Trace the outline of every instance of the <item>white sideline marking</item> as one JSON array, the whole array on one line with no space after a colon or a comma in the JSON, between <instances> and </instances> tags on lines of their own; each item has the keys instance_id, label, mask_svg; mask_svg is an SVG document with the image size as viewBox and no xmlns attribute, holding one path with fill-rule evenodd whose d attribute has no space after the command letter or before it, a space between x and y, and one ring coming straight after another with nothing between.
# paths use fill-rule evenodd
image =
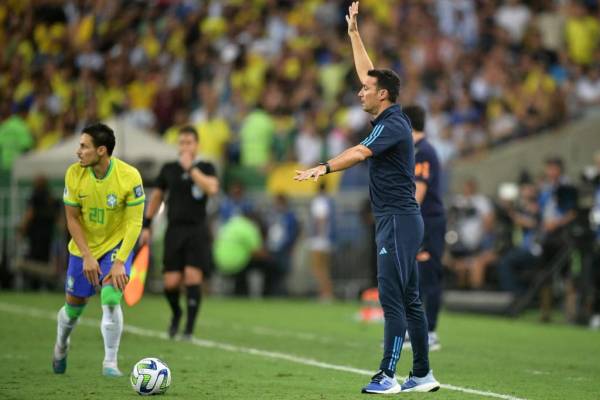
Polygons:
<instances>
[{"instance_id":1,"label":"white sideline marking","mask_svg":"<svg viewBox=\"0 0 600 400\"><path fill-rule=\"evenodd\" d=\"M201 324L205 326L218 327L224 328L229 330L242 331L246 333L250 333L262 336L269 336L283 338L292 338L292 339L316 342L327 345L331 344L342 345L355 348L363 347L365 345L357 342L341 342L332 338L317 335L313 333L297 332L293 332L282 329L277 329L260 326L248 326L241 324L233 323L231 324L220 321L207 319L202 319Z\"/></svg>"},{"instance_id":2,"label":"white sideline marking","mask_svg":"<svg viewBox=\"0 0 600 400\"><path fill-rule=\"evenodd\" d=\"M528 369L523 372L534 374L532 375L548 375L551 373L546 371L532 370Z\"/></svg>"},{"instance_id":3,"label":"white sideline marking","mask_svg":"<svg viewBox=\"0 0 600 400\"><path fill-rule=\"evenodd\" d=\"M214 348L226 351L249 354L269 358L289 361L289 362L321 368L325 369L334 370L368 376L372 375L373 371L346 366L327 363L308 358L300 357L289 354L239 346L203 339L193 338L191 343L197 346L209 348ZM36 318L56 320L56 313L42 310L37 308L22 306L10 303L0 302L0 311L20 315L25 315ZM507 400L526 400L526 399L508 395L456 386L448 384L441 384L442 388L455 391L489 397ZM136 335L147 337L169 340L166 333L130 325L124 325L124 331ZM86 326L99 327L100 321L86 318L81 318L79 323ZM406 377L397 377L402 381Z\"/></svg>"}]
</instances>

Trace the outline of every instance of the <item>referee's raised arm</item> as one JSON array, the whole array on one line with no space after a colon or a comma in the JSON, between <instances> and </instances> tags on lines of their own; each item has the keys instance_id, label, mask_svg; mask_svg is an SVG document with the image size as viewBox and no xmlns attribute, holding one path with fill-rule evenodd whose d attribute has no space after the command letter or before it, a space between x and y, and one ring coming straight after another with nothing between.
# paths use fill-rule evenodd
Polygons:
<instances>
[{"instance_id":1,"label":"referee's raised arm","mask_svg":"<svg viewBox=\"0 0 600 400\"><path fill-rule=\"evenodd\" d=\"M359 33L357 23L357 19L359 3L358 1L352 3L348 10L348 15L346 15L346 19L348 26L348 34L351 40L353 54L355 66L359 79L363 84L367 78L368 71L373 69L374 67L365 48Z\"/></svg>"}]
</instances>

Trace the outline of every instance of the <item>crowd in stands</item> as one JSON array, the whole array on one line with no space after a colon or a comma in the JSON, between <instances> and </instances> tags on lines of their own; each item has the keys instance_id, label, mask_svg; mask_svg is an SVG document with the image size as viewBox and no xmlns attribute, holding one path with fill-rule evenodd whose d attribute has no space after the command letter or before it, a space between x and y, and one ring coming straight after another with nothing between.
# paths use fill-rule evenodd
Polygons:
<instances>
[{"instance_id":1,"label":"crowd in stands","mask_svg":"<svg viewBox=\"0 0 600 400\"><path fill-rule=\"evenodd\" d=\"M340 0L225 0L221 1L167 0L5 0L0 3L0 171L10 170L15 159L26 150L46 150L79 131L89 122L118 116L135 125L163 136L165 143L175 144L179 127L192 123L199 131L202 156L218 164L221 173L229 167L248 168L267 175L277 163L295 162L311 166L360 141L368 133L370 124L356 97L360 86L354 71L344 17L349 2ZM588 107L600 106L600 8L598 0L361 0L360 31L375 66L392 68L402 77L400 104L422 104L427 110L426 134L437 150L443 164L533 134L576 117ZM554 256L567 246L577 247L565 229L576 220L573 189L564 181L562 161L553 158L547 162L544 180L524 174L517 189L507 189L497 202L478 193L476 181L465 182L464 190L449 201L448 266L455 286L479 289L487 286L492 274L495 286L519 294L534 276L525 269L554 263ZM278 197L276 212L266 217L262 231L264 245L257 257L271 260L269 292L282 293L282 275L290 272L289 260L298 232L289 213L287 197ZM332 297L331 283L327 276L330 248L320 242L329 235L314 231L310 246L322 299ZM223 221L248 210L240 186L227 185L230 196L223 198L220 213ZM322 200L311 205L313 220L332 215L332 208ZM565 291L572 290L574 273L568 272ZM544 288L542 303L551 301L552 290ZM600 192L596 188L595 209L600 210ZM245 275L236 284L243 293ZM31 235L24 222L22 236Z\"/></svg>"},{"instance_id":2,"label":"crowd in stands","mask_svg":"<svg viewBox=\"0 0 600 400\"><path fill-rule=\"evenodd\" d=\"M172 144L177 127L190 122L199 128L203 155L223 165L239 165L265 171L276 162L293 161L311 165L356 142L369 131L367 116L360 108L356 94L359 88L353 67L344 18L349 2L338 0L241 0L205 1L181 0L125 1L103 0L8 0L0 3L0 156L2 168L9 170L15 157L27 149L47 149L92 121L122 115L137 125L162 134ZM600 12L597 0L417 0L396 1L361 0L360 30L375 65L392 68L400 74L403 84L399 103L420 103L428 109L427 133L445 162L556 125L580 112L583 106L600 104Z\"/></svg>"},{"instance_id":3,"label":"crowd in stands","mask_svg":"<svg viewBox=\"0 0 600 400\"><path fill-rule=\"evenodd\" d=\"M600 151L595 154L595 166L589 166L579 179L568 178L563 160L557 157L546 158L542 175L536 177L524 170L514 184L505 184L500 187L497 196L491 198L478 192L476 183L473 179L465 182L463 192L454 196L448 206L447 256L444 264L448 267L447 283L451 288L499 290L521 296L532 290L539 294L542 321L550 320L554 301L559 297L568 320L575 322L583 315L600 314L600 271L597 266L600 259Z\"/></svg>"}]
</instances>

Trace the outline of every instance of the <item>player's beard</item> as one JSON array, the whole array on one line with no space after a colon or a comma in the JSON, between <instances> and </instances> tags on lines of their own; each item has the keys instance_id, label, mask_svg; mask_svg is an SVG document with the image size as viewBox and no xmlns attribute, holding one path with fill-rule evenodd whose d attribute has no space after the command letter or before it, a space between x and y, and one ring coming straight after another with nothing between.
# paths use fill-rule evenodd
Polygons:
<instances>
[{"instance_id":1,"label":"player's beard","mask_svg":"<svg viewBox=\"0 0 600 400\"><path fill-rule=\"evenodd\" d=\"M361 102L361 105L364 111L370 114L374 114L374 110L376 107L369 103L366 98L363 98Z\"/></svg>"},{"instance_id":2,"label":"player's beard","mask_svg":"<svg viewBox=\"0 0 600 400\"><path fill-rule=\"evenodd\" d=\"M373 109L375 108L371 106L370 106L365 102L363 102L362 107L364 111L370 114L375 114Z\"/></svg>"},{"instance_id":3,"label":"player's beard","mask_svg":"<svg viewBox=\"0 0 600 400\"><path fill-rule=\"evenodd\" d=\"M94 167L99 164L100 158L98 155L94 155L94 156L90 161L86 163L83 158L80 158L80 165L85 168L86 167Z\"/></svg>"}]
</instances>

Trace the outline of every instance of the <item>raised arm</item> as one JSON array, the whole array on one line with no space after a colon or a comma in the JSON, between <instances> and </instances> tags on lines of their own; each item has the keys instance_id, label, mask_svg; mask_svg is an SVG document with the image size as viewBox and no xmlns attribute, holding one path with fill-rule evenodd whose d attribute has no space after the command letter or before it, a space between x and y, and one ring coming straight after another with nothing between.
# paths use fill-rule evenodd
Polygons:
<instances>
[{"instance_id":1,"label":"raised arm","mask_svg":"<svg viewBox=\"0 0 600 400\"><path fill-rule=\"evenodd\" d=\"M192 167L190 170L190 176L193 180L194 184L204 191L208 196L213 196L217 194L219 190L219 183L218 179L214 176L206 174L197 167Z\"/></svg>"},{"instance_id":2,"label":"raised arm","mask_svg":"<svg viewBox=\"0 0 600 400\"><path fill-rule=\"evenodd\" d=\"M363 83L365 82L368 71L374 68L372 63L365 48L359 33L357 25L357 19L359 2L355 1L349 8L348 15L346 15L346 19L348 26L348 34L351 40L353 54L355 66L359 79Z\"/></svg>"}]
</instances>

